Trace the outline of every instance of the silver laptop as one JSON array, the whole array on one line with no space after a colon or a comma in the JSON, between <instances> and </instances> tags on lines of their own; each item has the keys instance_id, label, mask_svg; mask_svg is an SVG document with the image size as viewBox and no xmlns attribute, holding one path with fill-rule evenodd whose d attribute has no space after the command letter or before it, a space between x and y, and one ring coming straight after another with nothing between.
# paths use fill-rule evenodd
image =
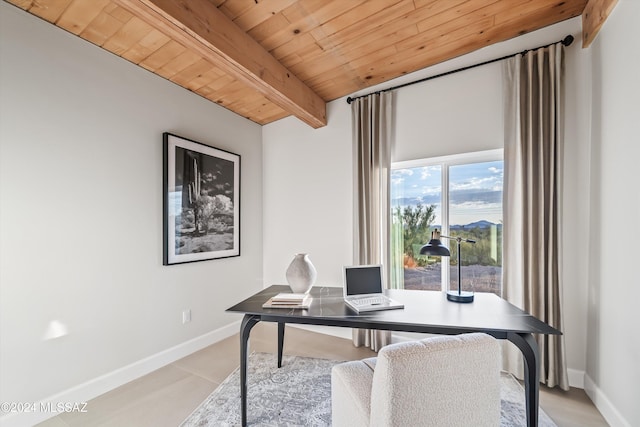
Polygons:
<instances>
[{"instance_id":1,"label":"silver laptop","mask_svg":"<svg viewBox=\"0 0 640 427\"><path fill-rule=\"evenodd\" d=\"M344 285L343 287L345 303L351 308L359 313L364 312L404 308L403 304L388 297L383 294L383 272L382 265L363 265L359 266L344 266Z\"/></svg>"}]
</instances>

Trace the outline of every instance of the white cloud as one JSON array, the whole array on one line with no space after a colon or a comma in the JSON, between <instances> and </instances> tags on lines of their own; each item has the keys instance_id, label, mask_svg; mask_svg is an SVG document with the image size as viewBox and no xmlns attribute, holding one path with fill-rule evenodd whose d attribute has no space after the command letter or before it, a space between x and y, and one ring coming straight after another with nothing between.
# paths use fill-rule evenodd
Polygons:
<instances>
[{"instance_id":1,"label":"white cloud","mask_svg":"<svg viewBox=\"0 0 640 427\"><path fill-rule=\"evenodd\" d=\"M454 182L450 183L452 191L460 190L483 189L501 189L502 185L501 177L493 176L488 177L482 177L484 178L473 177L466 181L462 182Z\"/></svg>"},{"instance_id":2,"label":"white cloud","mask_svg":"<svg viewBox=\"0 0 640 427\"><path fill-rule=\"evenodd\" d=\"M427 195L436 195L441 193L441 188L438 186L434 186L436 187L423 187L422 190L422 194Z\"/></svg>"},{"instance_id":3,"label":"white cloud","mask_svg":"<svg viewBox=\"0 0 640 427\"><path fill-rule=\"evenodd\" d=\"M392 185L399 185L403 184L406 180L405 176L406 177L409 177L413 175L413 171L410 169L397 169L391 171L391 181Z\"/></svg>"},{"instance_id":4,"label":"white cloud","mask_svg":"<svg viewBox=\"0 0 640 427\"><path fill-rule=\"evenodd\" d=\"M425 180L432 176L432 172L435 172L439 170L439 165L438 167L430 166L426 166L428 167L424 167L420 168L421 176L421 180Z\"/></svg>"},{"instance_id":5,"label":"white cloud","mask_svg":"<svg viewBox=\"0 0 640 427\"><path fill-rule=\"evenodd\" d=\"M396 169L392 171L392 175L396 176L397 175L403 175L412 176L413 174L413 170L409 169Z\"/></svg>"}]
</instances>

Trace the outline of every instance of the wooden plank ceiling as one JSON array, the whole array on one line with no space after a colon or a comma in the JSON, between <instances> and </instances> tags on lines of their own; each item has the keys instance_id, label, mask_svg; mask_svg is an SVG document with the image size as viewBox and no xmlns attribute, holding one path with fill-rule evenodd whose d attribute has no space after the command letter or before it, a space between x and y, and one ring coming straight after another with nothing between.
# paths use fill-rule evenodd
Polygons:
<instances>
[{"instance_id":1,"label":"wooden plank ceiling","mask_svg":"<svg viewBox=\"0 0 640 427\"><path fill-rule=\"evenodd\" d=\"M5 0L41 18L259 124L266 124L293 114L315 128L326 124L324 103L397 77L582 14L588 0L74 0Z\"/></svg>"}]
</instances>

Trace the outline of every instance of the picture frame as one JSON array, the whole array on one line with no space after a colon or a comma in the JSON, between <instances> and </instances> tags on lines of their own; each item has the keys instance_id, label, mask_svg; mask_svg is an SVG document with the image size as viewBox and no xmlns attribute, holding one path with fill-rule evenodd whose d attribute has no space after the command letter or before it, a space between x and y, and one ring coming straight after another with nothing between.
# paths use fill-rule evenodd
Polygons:
<instances>
[{"instance_id":1,"label":"picture frame","mask_svg":"<svg viewBox=\"0 0 640 427\"><path fill-rule=\"evenodd\" d=\"M240 256L240 155L236 154L176 135L166 132L163 135L163 265L169 265Z\"/></svg>"}]
</instances>

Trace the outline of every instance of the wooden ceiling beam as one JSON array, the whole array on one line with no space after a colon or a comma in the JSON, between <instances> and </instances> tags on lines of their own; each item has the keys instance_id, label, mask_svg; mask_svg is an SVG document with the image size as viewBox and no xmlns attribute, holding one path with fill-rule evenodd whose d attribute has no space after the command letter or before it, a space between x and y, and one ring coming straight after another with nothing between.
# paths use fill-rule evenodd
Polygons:
<instances>
[{"instance_id":1,"label":"wooden ceiling beam","mask_svg":"<svg viewBox=\"0 0 640 427\"><path fill-rule=\"evenodd\" d=\"M278 61L256 41L248 35L207 0L114 0L119 4L167 35L197 53L237 79L251 86L272 102L314 128L324 127L327 123L325 101Z\"/></svg>"},{"instance_id":2,"label":"wooden ceiling beam","mask_svg":"<svg viewBox=\"0 0 640 427\"><path fill-rule=\"evenodd\" d=\"M582 14L582 38L583 40L582 47L585 48L589 47L597 35L602 26L614 8L617 3L617 0L589 0L586 5Z\"/></svg>"}]
</instances>

